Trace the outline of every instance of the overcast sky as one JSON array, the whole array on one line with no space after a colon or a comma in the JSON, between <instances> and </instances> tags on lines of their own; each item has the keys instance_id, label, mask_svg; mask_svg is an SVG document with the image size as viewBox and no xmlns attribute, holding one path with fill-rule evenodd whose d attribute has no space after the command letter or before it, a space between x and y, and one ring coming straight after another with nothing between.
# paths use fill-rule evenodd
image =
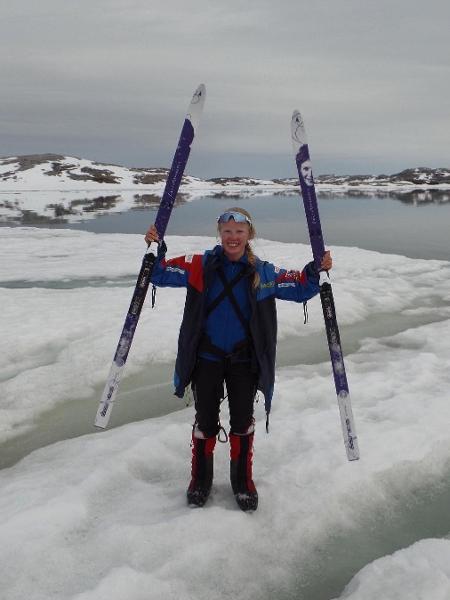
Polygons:
<instances>
[{"instance_id":1,"label":"overcast sky","mask_svg":"<svg viewBox=\"0 0 450 600\"><path fill-rule=\"evenodd\" d=\"M0 0L0 134L0 155L54 152L131 166L170 166L188 103L197 84L206 83L207 93L204 115L187 170L197 176L244 175L282 177L295 175L290 140L290 120L293 109L301 109L307 128L315 173L392 173L411 166L450 166L450 2L446 0L254 0Z\"/></svg>"}]
</instances>

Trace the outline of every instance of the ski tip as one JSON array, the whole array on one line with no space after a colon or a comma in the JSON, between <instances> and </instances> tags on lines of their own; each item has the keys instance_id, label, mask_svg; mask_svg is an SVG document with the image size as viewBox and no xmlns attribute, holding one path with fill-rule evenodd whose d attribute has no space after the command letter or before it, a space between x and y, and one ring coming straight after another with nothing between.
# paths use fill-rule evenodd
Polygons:
<instances>
[{"instance_id":1,"label":"ski tip","mask_svg":"<svg viewBox=\"0 0 450 600\"><path fill-rule=\"evenodd\" d=\"M197 88L194 94L194 96L200 96L201 94L205 95L206 93L206 88L205 84L201 83Z\"/></svg>"},{"instance_id":2,"label":"ski tip","mask_svg":"<svg viewBox=\"0 0 450 600\"><path fill-rule=\"evenodd\" d=\"M105 425L94 423L94 427L98 430L100 431L104 431L106 429L106 425Z\"/></svg>"},{"instance_id":3,"label":"ski tip","mask_svg":"<svg viewBox=\"0 0 450 600\"><path fill-rule=\"evenodd\" d=\"M356 461L360 459L360 455L358 447L350 451L347 447L347 458L349 462L354 461Z\"/></svg>"},{"instance_id":4,"label":"ski tip","mask_svg":"<svg viewBox=\"0 0 450 600\"><path fill-rule=\"evenodd\" d=\"M108 424L109 418L102 418L97 416L94 422L94 425L96 429L104 430L106 429Z\"/></svg>"},{"instance_id":5,"label":"ski tip","mask_svg":"<svg viewBox=\"0 0 450 600\"><path fill-rule=\"evenodd\" d=\"M297 153L301 146L308 143L306 132L302 115L299 110L294 110L292 115L291 124L291 136L295 155Z\"/></svg>"},{"instance_id":6,"label":"ski tip","mask_svg":"<svg viewBox=\"0 0 450 600\"><path fill-rule=\"evenodd\" d=\"M112 408L112 403L108 404L101 404L98 410L97 414L95 418L94 425L97 429L106 429L108 425Z\"/></svg>"},{"instance_id":7,"label":"ski tip","mask_svg":"<svg viewBox=\"0 0 450 600\"><path fill-rule=\"evenodd\" d=\"M196 131L198 127L204 104L206 97L206 86L202 82L197 88L194 93L187 113L186 118L190 120L193 127L194 131Z\"/></svg>"},{"instance_id":8,"label":"ski tip","mask_svg":"<svg viewBox=\"0 0 450 600\"><path fill-rule=\"evenodd\" d=\"M360 455L357 436L353 434L349 434L347 431L348 436L345 442L346 451L347 455L348 461L355 461L360 459Z\"/></svg>"}]
</instances>

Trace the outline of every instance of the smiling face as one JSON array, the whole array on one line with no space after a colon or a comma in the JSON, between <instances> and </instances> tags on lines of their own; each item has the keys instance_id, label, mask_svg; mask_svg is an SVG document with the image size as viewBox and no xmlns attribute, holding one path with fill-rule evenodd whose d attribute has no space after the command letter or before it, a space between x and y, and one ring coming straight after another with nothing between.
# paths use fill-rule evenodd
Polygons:
<instances>
[{"instance_id":1,"label":"smiling face","mask_svg":"<svg viewBox=\"0 0 450 600\"><path fill-rule=\"evenodd\" d=\"M305 160L301 165L301 173L303 177L305 182L308 186L312 186L313 184L313 180L312 165L310 160Z\"/></svg>"},{"instance_id":2,"label":"smiling face","mask_svg":"<svg viewBox=\"0 0 450 600\"><path fill-rule=\"evenodd\" d=\"M235 222L232 218L226 223L219 223L219 232L223 249L225 254L230 261L238 261L244 254L246 249L246 245L250 238L250 226L246 223Z\"/></svg>"}]
</instances>

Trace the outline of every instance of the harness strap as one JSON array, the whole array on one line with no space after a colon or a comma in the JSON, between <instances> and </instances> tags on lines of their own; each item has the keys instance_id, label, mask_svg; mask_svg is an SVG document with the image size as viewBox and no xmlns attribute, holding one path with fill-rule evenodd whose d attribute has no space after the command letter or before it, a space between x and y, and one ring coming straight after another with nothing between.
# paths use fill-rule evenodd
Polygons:
<instances>
[{"instance_id":1,"label":"harness strap","mask_svg":"<svg viewBox=\"0 0 450 600\"><path fill-rule=\"evenodd\" d=\"M228 282L222 269L220 267L217 271L218 274L224 287L223 292L218 296L224 296L220 300L221 302L223 298L228 297L233 308L242 326L248 337L250 337L249 326L233 293L232 289L246 274L244 269L234 278L229 282ZM214 301L215 307L217 306Z\"/></svg>"},{"instance_id":2,"label":"harness strap","mask_svg":"<svg viewBox=\"0 0 450 600\"><path fill-rule=\"evenodd\" d=\"M211 354L225 361L235 362L244 360L250 360L252 371L257 372L257 366L256 357L252 347L251 336L249 325L233 293L233 289L247 274L245 267L234 277L228 282L223 269L219 267L217 273L223 285L223 289L220 293L210 304L206 309L206 317L208 317L211 313L227 296L246 334L246 338L235 345L230 353L225 352L224 350L214 344L206 333L203 334L198 348L198 352Z\"/></svg>"},{"instance_id":3,"label":"harness strap","mask_svg":"<svg viewBox=\"0 0 450 600\"><path fill-rule=\"evenodd\" d=\"M252 356L251 347L248 340L246 339L236 344L229 354L219 347L213 344L208 335L204 334L202 337L198 348L198 352L212 354L223 360L229 360L232 362L243 360L251 360Z\"/></svg>"},{"instance_id":4,"label":"harness strap","mask_svg":"<svg viewBox=\"0 0 450 600\"><path fill-rule=\"evenodd\" d=\"M217 271L224 287L222 291L209 305L206 310L206 317L227 297L229 297L232 293L232 289L242 278L246 276L245 268L243 269L233 278L228 282L225 277L223 270L219 268Z\"/></svg>"}]
</instances>

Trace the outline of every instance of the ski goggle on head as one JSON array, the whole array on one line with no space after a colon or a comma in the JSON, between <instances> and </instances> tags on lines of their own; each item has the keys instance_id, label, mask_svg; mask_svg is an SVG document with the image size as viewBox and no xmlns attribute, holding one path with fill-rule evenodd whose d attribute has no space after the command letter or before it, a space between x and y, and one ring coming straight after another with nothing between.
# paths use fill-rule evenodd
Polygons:
<instances>
[{"instance_id":1,"label":"ski goggle on head","mask_svg":"<svg viewBox=\"0 0 450 600\"><path fill-rule=\"evenodd\" d=\"M251 228L252 224L251 219L247 216L239 212L235 211L227 211L220 215L217 220L219 224L228 222L232 219L238 223L247 223Z\"/></svg>"}]
</instances>

